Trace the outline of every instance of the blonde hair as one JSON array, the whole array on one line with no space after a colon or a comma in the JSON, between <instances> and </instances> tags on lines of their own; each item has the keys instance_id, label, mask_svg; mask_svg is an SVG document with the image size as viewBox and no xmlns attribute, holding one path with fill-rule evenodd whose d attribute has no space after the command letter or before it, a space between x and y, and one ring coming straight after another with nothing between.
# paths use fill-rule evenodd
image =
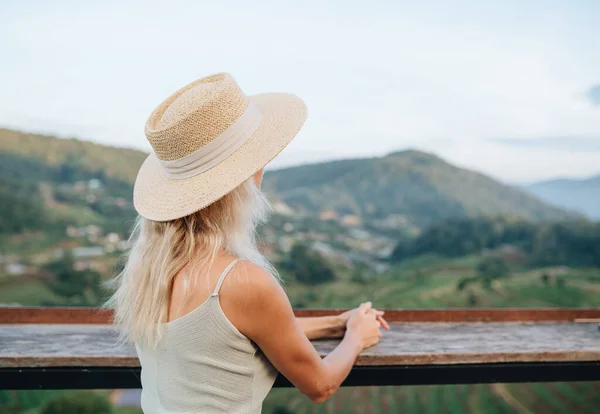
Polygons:
<instances>
[{"instance_id":1,"label":"blonde hair","mask_svg":"<svg viewBox=\"0 0 600 414\"><path fill-rule=\"evenodd\" d=\"M116 290L106 305L114 309L114 321L121 329L121 340L154 348L160 341L168 315L169 297L174 278L184 267L193 262L201 262L210 266L218 253L224 252L260 265L278 277L277 273L266 258L258 251L256 240L256 227L265 221L270 211L270 204L251 178L219 200L201 210L181 218L164 222L152 221L138 216L131 235L124 268L110 283Z\"/></svg>"}]
</instances>

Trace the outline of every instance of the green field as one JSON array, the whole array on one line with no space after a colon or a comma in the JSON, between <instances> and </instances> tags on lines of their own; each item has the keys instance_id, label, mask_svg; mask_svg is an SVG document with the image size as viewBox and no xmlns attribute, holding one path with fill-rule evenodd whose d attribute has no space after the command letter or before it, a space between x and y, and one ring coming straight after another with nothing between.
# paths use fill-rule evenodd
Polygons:
<instances>
[{"instance_id":1,"label":"green field","mask_svg":"<svg viewBox=\"0 0 600 414\"><path fill-rule=\"evenodd\" d=\"M476 267L479 261L478 257L470 256L457 259L446 260L431 258L410 262L394 267L384 274L375 276L363 283L352 282L348 276L341 276L335 281L319 285L318 289L297 283L284 276L286 290L294 306L310 308L341 308L354 306L362 301L371 300L377 308L443 308L486 307L496 308L503 307L600 307L600 268L574 268L554 267L533 269L517 268L510 271L506 276L494 280L488 289L479 281L470 282L462 291L457 288L461 279L477 277ZM547 284L541 279L544 274L549 275Z\"/></svg>"},{"instance_id":2,"label":"green field","mask_svg":"<svg viewBox=\"0 0 600 414\"><path fill-rule=\"evenodd\" d=\"M426 386L382 387L351 387L339 389L328 401L316 406L305 396L295 389L273 389L263 404L263 412L269 414L278 414L291 413L298 414L345 413L384 414L399 413L440 414L444 413L455 414L565 413L582 414L596 414L600 405L600 383L579 382L571 383L558 383L542 384L489 384ZM65 393L65 391L0 391L0 407L4 407L4 413L38 414L38 407L54 396ZM122 407L115 410L113 414L140 414L142 410ZM101 394L110 395L106 390Z\"/></svg>"},{"instance_id":3,"label":"green field","mask_svg":"<svg viewBox=\"0 0 600 414\"><path fill-rule=\"evenodd\" d=\"M554 267L532 269L524 268L513 268L506 276L496 279L487 288L477 279L461 290L457 288L462 279L476 277L479 260L475 255L456 259L423 258L394 266L382 275L373 275L361 283L352 280L351 275L342 269L336 272L337 280L313 286L299 283L282 271L284 286L294 307L303 308L346 308L355 306L361 302L371 300L378 308L456 308L475 307L479 308L520 307L600 307L600 268L576 268ZM24 306L35 306L56 298L37 276L12 277L0 275L0 303L18 303ZM106 268L112 268L115 258L106 257ZM542 280L543 274L548 276L547 283Z\"/></svg>"},{"instance_id":4,"label":"green field","mask_svg":"<svg viewBox=\"0 0 600 414\"><path fill-rule=\"evenodd\" d=\"M291 413L299 414L318 413L365 413L380 414L389 413L474 414L481 413L498 414L521 413L571 413L592 414L597 413L600 405L600 383L581 383L524 384L484 384L433 386L375 387L342 388L331 398L321 405L316 405L296 390L292 389L273 389L264 403L264 412L269 413L285 412L284 407Z\"/></svg>"}]
</instances>

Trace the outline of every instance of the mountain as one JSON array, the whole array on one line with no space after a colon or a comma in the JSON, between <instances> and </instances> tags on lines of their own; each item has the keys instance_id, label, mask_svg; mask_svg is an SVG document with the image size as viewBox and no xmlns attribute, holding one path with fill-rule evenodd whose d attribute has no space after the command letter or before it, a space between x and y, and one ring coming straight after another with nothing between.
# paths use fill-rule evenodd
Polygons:
<instances>
[{"instance_id":1,"label":"mountain","mask_svg":"<svg viewBox=\"0 0 600 414\"><path fill-rule=\"evenodd\" d=\"M415 151L401 151L379 158L349 159L275 170L266 173L264 188L297 210L317 214L325 210L333 210L340 215L351 214L366 220L394 217L420 227L453 217L472 217L486 215L511 215L526 219L557 220L569 218L572 214L546 204L520 190L502 184L486 176L456 167L431 154ZM99 224L107 228L118 228L120 220L127 220L134 216L131 200L132 186L139 168L147 154L133 149L109 147L75 139L67 139L0 129L0 192L3 211L11 211L12 217L5 216L0 222L0 232L12 232L40 226L39 220L29 220L28 216L35 215L59 229L69 222Z\"/></svg>"},{"instance_id":2,"label":"mountain","mask_svg":"<svg viewBox=\"0 0 600 414\"><path fill-rule=\"evenodd\" d=\"M123 231L125 222L135 217L131 201L132 186L140 166L147 154L137 150L105 146L75 139L62 139L54 137L20 132L6 129L0 129L0 207L3 213L0 217L0 233L18 233L30 229L42 229L63 234L67 225L99 225L108 231Z\"/></svg>"},{"instance_id":3,"label":"mountain","mask_svg":"<svg viewBox=\"0 0 600 414\"><path fill-rule=\"evenodd\" d=\"M59 168L66 165L86 171L92 174L97 174L132 184L137 176L137 171L148 154L135 149L111 147L77 139L66 139L5 129L0 128L0 153L7 153L41 163L53 168Z\"/></svg>"},{"instance_id":4,"label":"mountain","mask_svg":"<svg viewBox=\"0 0 600 414\"><path fill-rule=\"evenodd\" d=\"M531 220L559 220L573 218L572 214L547 204L519 189L502 184L484 175L454 166L434 155L418 151L410 150L393 153L383 157L343 160L282 169L265 174L265 189L273 191L292 207L309 212L332 210L339 214L351 214L367 219L380 219L392 215L404 216L417 226L426 226L438 221L454 217L473 217L485 215L509 215Z\"/></svg>"},{"instance_id":5,"label":"mountain","mask_svg":"<svg viewBox=\"0 0 600 414\"><path fill-rule=\"evenodd\" d=\"M592 177L584 179L556 179L534 183L524 187L525 189L539 198L551 204L564 208L580 212L594 219L600 219L600 174Z\"/></svg>"}]
</instances>

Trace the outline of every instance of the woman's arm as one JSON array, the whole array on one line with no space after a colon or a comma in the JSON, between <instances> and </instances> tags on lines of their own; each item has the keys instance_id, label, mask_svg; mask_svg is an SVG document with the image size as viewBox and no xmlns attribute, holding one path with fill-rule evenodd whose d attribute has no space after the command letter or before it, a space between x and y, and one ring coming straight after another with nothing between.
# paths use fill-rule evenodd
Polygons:
<instances>
[{"instance_id":1,"label":"woman's arm","mask_svg":"<svg viewBox=\"0 0 600 414\"><path fill-rule=\"evenodd\" d=\"M376 344L381 336L380 324L374 312L370 312L370 303L363 304L350 318L344 338L338 346L322 360L303 331L294 314L290 303L284 291L276 279L262 268L247 262L235 267L221 289L220 301L224 312L238 330L257 344L277 370L301 391L315 402L323 402L337 390L352 368L356 358L363 349Z\"/></svg>"},{"instance_id":2,"label":"woman's arm","mask_svg":"<svg viewBox=\"0 0 600 414\"><path fill-rule=\"evenodd\" d=\"M309 340L324 338L338 338L343 336L346 329L345 322L341 319L339 315L331 315L333 316L310 317L296 317L296 320Z\"/></svg>"},{"instance_id":3,"label":"woman's arm","mask_svg":"<svg viewBox=\"0 0 600 414\"><path fill-rule=\"evenodd\" d=\"M340 315L318 316L296 317L296 320L309 340L325 338L342 338L346 330L346 325L351 316L359 308L355 308L339 314ZM391 328L383 317L384 312L379 310L373 309L378 320L384 329L388 330Z\"/></svg>"},{"instance_id":4,"label":"woman's arm","mask_svg":"<svg viewBox=\"0 0 600 414\"><path fill-rule=\"evenodd\" d=\"M346 329L347 322L351 316L358 308L356 308L344 312L338 315L323 316L317 317L295 317L298 323L309 340L325 338L339 338L344 336ZM379 321L384 329L389 330L389 326L383 317L384 311L377 310L373 309Z\"/></svg>"}]
</instances>

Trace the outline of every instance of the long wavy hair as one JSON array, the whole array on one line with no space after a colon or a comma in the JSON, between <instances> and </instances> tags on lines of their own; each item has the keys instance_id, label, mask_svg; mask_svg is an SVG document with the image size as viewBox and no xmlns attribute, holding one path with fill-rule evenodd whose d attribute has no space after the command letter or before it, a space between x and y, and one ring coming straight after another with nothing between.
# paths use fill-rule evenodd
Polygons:
<instances>
[{"instance_id":1,"label":"long wavy hair","mask_svg":"<svg viewBox=\"0 0 600 414\"><path fill-rule=\"evenodd\" d=\"M189 275L198 263L210 267L215 257L223 252L245 259L263 267L278 277L277 272L257 248L256 228L265 221L270 211L270 204L251 178L216 202L188 216L165 222L152 221L138 216L129 240L129 248L126 253L124 269L109 283L115 292L105 305L114 309L114 323L120 327L121 340L153 348L157 346L163 334L164 324L167 320L170 293L175 276L187 266L183 276L187 299L190 290Z\"/></svg>"}]
</instances>

